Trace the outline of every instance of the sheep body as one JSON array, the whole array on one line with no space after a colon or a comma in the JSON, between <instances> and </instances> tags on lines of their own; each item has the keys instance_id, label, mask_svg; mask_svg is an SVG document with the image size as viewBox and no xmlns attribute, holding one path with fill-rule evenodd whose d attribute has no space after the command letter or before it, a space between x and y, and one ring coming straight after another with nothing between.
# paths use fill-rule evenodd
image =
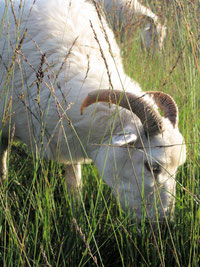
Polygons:
<instances>
[{"instance_id":1,"label":"sheep body","mask_svg":"<svg viewBox=\"0 0 200 267\"><path fill-rule=\"evenodd\" d=\"M29 101L29 108L33 114L38 114L38 106L35 100L37 98L36 77L42 57L41 53L45 53L48 63L42 66L50 68L49 72L53 71L55 75L60 69L67 55L67 60L62 69L56 81L55 92L55 96L60 103L63 103L63 93L67 100L63 109L67 107L70 103L75 102L68 111L70 120L70 114L73 114L73 126L80 122L88 130L88 119L80 116L80 109L81 103L84 98L89 92L99 88L109 88L109 78L107 74L107 70L92 29L91 26L94 20L94 30L99 42L108 66L111 71L109 75L113 88L121 89L124 88L138 92L142 91L136 82L131 82L130 78L125 75L122 66L119 49L115 41L112 31L107 27L104 19L102 18L105 27L112 47L113 59L109 51L109 46L102 31L95 8L82 0L76 1L48 1L48 8L46 1L38 1L32 7L32 1L27 1L23 12L20 27L22 33L27 28L27 35L24 40L22 49L23 55L30 64L26 63L25 72L22 79L20 74L20 70L16 63L15 73L14 96L11 88L6 96L9 100L11 94L13 96L12 103L16 108L12 118L16 126L15 136L22 137L26 131L23 130L24 126L33 127L34 137L39 147L41 126L40 118L36 115L31 116L32 124L28 126L26 116L22 107L23 103L19 103L18 97L24 92ZM47 86L51 86L48 77L48 73L45 73L44 82L40 86L40 102L43 113L47 109L48 105L52 106L47 117L43 114L50 133L54 130L59 119L55 99L49 99L51 89L47 90ZM8 54L6 50L8 43L4 44L7 37L1 39L0 47L2 47L2 63L8 64L12 62L13 54L11 50ZM50 146L45 152L48 159L55 159L54 151L50 151ZM16 40L15 33L15 29L10 29L9 34L11 40ZM29 136L26 133L22 140L30 145ZM12 26L14 23L14 19L11 13L9 20ZM68 153L64 153L62 161L68 160ZM6 76L6 69L2 66L5 78ZM29 90L21 89L27 86L31 86ZM54 139L58 140L59 129L57 133ZM35 23L40 31L34 28L33 22ZM85 15L88 12L90 15L87 19ZM18 58L23 63L23 57ZM69 124L68 120L62 123ZM45 145L49 142L43 140ZM22 36L18 37L18 43ZM9 53L9 60L6 59ZM68 137L71 135L67 132ZM52 114L55 119L52 119ZM77 65L79 69L77 72Z\"/></svg>"},{"instance_id":2,"label":"sheep body","mask_svg":"<svg viewBox=\"0 0 200 267\"><path fill-rule=\"evenodd\" d=\"M143 97L150 105L156 106L155 101L149 96L144 94L137 82L133 81L124 73L119 49L115 41L113 33L102 16L101 18L93 5L83 0L53 0L45 1L39 0L34 3L30 0L26 0L20 12L18 0L14 2L15 17L9 4L6 8L4 3L0 2L0 18L2 22L2 35L0 41L0 67L2 75L1 84L1 103L0 107L1 121L0 125L2 142L8 139L15 124L15 137L18 138L37 154L47 159L54 160L67 164L67 183L74 188L81 182L80 163L88 157L93 160L107 184L113 189L113 193L118 197L123 208L127 206L135 211L139 220L141 215L141 205L147 201L147 214L151 217L155 216L155 207L152 207L155 197L164 203L159 208L161 216L173 205L175 192L175 174L177 169L185 160L185 145L182 146L183 138L177 127L174 127L168 118L161 118L165 127L164 132L154 136L149 139L139 118L126 109L102 103L93 106L89 106L81 117L80 112L81 102L93 91L103 89L109 89L133 93L139 97ZM151 170L144 169L144 162L159 164L163 167L156 180ZM127 148L127 139L134 143L134 148ZM144 183L144 196L141 195L141 189ZM16 20L19 16L19 32ZM175 150L172 146L178 144ZM110 143L114 144L110 149ZM6 151L2 145L2 151Z\"/></svg>"}]
</instances>

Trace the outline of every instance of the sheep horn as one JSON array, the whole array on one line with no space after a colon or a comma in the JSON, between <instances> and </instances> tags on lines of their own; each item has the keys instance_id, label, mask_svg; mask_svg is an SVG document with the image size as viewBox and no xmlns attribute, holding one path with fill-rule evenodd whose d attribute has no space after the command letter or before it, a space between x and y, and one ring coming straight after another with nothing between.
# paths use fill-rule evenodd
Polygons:
<instances>
[{"instance_id":1,"label":"sheep horn","mask_svg":"<svg viewBox=\"0 0 200 267\"><path fill-rule=\"evenodd\" d=\"M114 90L116 91L106 90L97 90L88 94L88 95L84 100L82 103L81 109L81 113L82 115L85 109L85 108L94 103L99 102L109 102L120 106L133 112L141 121L143 125L144 129L144 131L150 135L155 135L163 131L163 124L161 115L145 100L144 100L143 96L139 97L137 95L130 93L124 93L120 91Z\"/></svg>"},{"instance_id":2,"label":"sheep horn","mask_svg":"<svg viewBox=\"0 0 200 267\"><path fill-rule=\"evenodd\" d=\"M163 113L164 117L169 119L172 124L174 128L178 127L178 108L175 102L171 96L162 92L154 91L149 91L145 93L152 95L153 99L157 105Z\"/></svg>"}]
</instances>

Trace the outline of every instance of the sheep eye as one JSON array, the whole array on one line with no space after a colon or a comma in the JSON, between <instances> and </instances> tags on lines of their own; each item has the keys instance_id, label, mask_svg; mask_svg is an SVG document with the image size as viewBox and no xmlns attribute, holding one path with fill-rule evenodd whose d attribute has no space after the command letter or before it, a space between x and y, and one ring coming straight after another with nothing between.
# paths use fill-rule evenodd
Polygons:
<instances>
[{"instance_id":1,"label":"sheep eye","mask_svg":"<svg viewBox=\"0 0 200 267\"><path fill-rule=\"evenodd\" d=\"M161 165L157 163L154 162L154 163L150 165L148 161L147 160L144 164L147 170L150 172L152 171L154 174L155 175L157 175L161 173Z\"/></svg>"}]
</instances>

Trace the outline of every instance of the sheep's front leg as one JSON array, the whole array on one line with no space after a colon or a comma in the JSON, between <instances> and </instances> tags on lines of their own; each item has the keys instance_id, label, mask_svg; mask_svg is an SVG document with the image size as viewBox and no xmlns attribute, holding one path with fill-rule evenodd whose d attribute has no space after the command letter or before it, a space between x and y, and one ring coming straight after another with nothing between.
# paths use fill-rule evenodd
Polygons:
<instances>
[{"instance_id":1,"label":"sheep's front leg","mask_svg":"<svg viewBox=\"0 0 200 267\"><path fill-rule=\"evenodd\" d=\"M66 166L65 174L67 187L68 192L77 193L78 193L78 189L79 191L82 187L81 172L81 164L77 163L79 164L75 163L77 164L70 164Z\"/></svg>"},{"instance_id":2,"label":"sheep's front leg","mask_svg":"<svg viewBox=\"0 0 200 267\"><path fill-rule=\"evenodd\" d=\"M0 146L0 178L1 180L5 180L5 179L7 175L7 154L8 144L8 140L4 138L2 138Z\"/></svg>"},{"instance_id":3,"label":"sheep's front leg","mask_svg":"<svg viewBox=\"0 0 200 267\"><path fill-rule=\"evenodd\" d=\"M155 24L158 20L158 16L153 13L150 9L142 5L136 0L134 0L133 5L135 14L137 15L141 15L146 16L151 18L154 22Z\"/></svg>"}]
</instances>

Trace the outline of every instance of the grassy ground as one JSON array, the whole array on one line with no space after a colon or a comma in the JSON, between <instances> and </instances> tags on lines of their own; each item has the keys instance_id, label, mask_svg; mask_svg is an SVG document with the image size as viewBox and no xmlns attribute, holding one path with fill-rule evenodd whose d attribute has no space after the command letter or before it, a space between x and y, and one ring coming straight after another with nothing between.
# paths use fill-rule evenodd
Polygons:
<instances>
[{"instance_id":1,"label":"grassy ground","mask_svg":"<svg viewBox=\"0 0 200 267\"><path fill-rule=\"evenodd\" d=\"M98 177L97 171L93 165L83 166L83 191L78 202L68 194L63 173L63 166L52 162L48 163L40 159L35 161L24 145L15 143L9 156L9 176L5 183L0 189L0 266L126 266L199 266L200 258L200 157L200 90L200 67L199 63L200 49L200 33L198 13L198 1L181 1L182 6L178 5L179 1L148 1L161 16L164 10L168 29L164 52L152 55L142 51L140 46L139 35L135 33L134 39L128 50L124 48L125 68L127 73L140 83L144 90L159 90L169 93L175 100L179 108L179 127L185 138L187 145L187 161L184 166L180 168L177 177L177 191L175 213L173 222L157 225L153 229L142 221L139 227L119 207L109 188Z\"/></svg>"}]
</instances>

